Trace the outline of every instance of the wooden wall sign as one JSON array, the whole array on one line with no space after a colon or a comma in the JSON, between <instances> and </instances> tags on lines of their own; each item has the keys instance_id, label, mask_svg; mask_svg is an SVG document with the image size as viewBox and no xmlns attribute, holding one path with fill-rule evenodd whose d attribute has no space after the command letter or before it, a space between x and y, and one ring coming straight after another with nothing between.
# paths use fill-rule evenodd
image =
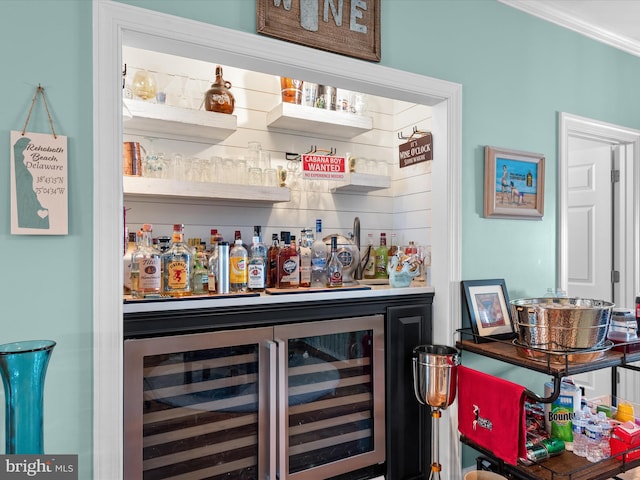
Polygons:
<instances>
[{"instance_id":1,"label":"wooden wall sign","mask_svg":"<svg viewBox=\"0 0 640 480\"><path fill-rule=\"evenodd\" d=\"M399 167L402 168L412 165L430 160L433 158L432 154L433 142L431 133L428 133L423 136L410 139L406 143L399 145Z\"/></svg>"},{"instance_id":2,"label":"wooden wall sign","mask_svg":"<svg viewBox=\"0 0 640 480\"><path fill-rule=\"evenodd\" d=\"M257 0L257 33L320 49L353 57L374 61L380 61L380 0Z\"/></svg>"}]
</instances>

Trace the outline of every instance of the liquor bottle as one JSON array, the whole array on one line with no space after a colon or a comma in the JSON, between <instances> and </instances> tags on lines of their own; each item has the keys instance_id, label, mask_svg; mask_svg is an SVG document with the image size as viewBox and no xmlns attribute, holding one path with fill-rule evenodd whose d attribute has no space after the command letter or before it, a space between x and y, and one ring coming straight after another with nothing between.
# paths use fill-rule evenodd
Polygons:
<instances>
[{"instance_id":1,"label":"liquor bottle","mask_svg":"<svg viewBox=\"0 0 640 480\"><path fill-rule=\"evenodd\" d=\"M375 278L380 279L387 279L388 277L387 269L388 257L388 249L386 245L386 233L382 232L380 235L380 242L379 246L375 249Z\"/></svg>"},{"instance_id":2,"label":"liquor bottle","mask_svg":"<svg viewBox=\"0 0 640 480\"><path fill-rule=\"evenodd\" d=\"M313 237L310 229L306 228L301 231L301 240L298 249L298 253L300 261L300 287L310 287L311 283L311 249L313 242Z\"/></svg>"},{"instance_id":3,"label":"liquor bottle","mask_svg":"<svg viewBox=\"0 0 640 480\"><path fill-rule=\"evenodd\" d=\"M241 293L247 291L248 277L248 251L243 247L242 240L239 238L235 240L235 244L229 255L229 291L232 293Z\"/></svg>"},{"instance_id":4,"label":"liquor bottle","mask_svg":"<svg viewBox=\"0 0 640 480\"><path fill-rule=\"evenodd\" d=\"M276 287L277 279L277 259L280 246L277 232L272 235L272 243L267 252L267 260L266 287L271 288Z\"/></svg>"},{"instance_id":5,"label":"liquor bottle","mask_svg":"<svg viewBox=\"0 0 640 480\"><path fill-rule=\"evenodd\" d=\"M208 275L208 261L204 251L199 250L196 254L193 272L193 294L197 294L200 295L208 293L209 289L208 282L209 282Z\"/></svg>"},{"instance_id":6,"label":"liquor bottle","mask_svg":"<svg viewBox=\"0 0 640 480\"><path fill-rule=\"evenodd\" d=\"M192 279L193 251L184 241L184 226L176 223L173 227L172 242L171 247L162 255L163 273L163 293L176 297L187 296L191 295L193 290Z\"/></svg>"},{"instance_id":7,"label":"liquor bottle","mask_svg":"<svg viewBox=\"0 0 640 480\"><path fill-rule=\"evenodd\" d=\"M135 269L138 275L136 296L143 298L152 295L159 295L161 292L161 252L153 245L151 224L144 224L141 231L142 235L139 247L134 253L132 257L132 274Z\"/></svg>"},{"instance_id":8,"label":"liquor bottle","mask_svg":"<svg viewBox=\"0 0 640 480\"><path fill-rule=\"evenodd\" d=\"M123 281L123 293L127 295L131 294L131 264L132 256L133 252L137 249L136 240L136 232L128 232L127 244L123 260L124 274Z\"/></svg>"},{"instance_id":9,"label":"liquor bottle","mask_svg":"<svg viewBox=\"0 0 640 480\"><path fill-rule=\"evenodd\" d=\"M231 83L223 79L223 70L221 66L217 64L215 71L215 80L210 89L205 94L204 104L205 110L221 113L229 114L233 114L235 101L233 94L228 90L232 87Z\"/></svg>"},{"instance_id":10,"label":"liquor bottle","mask_svg":"<svg viewBox=\"0 0 640 480\"><path fill-rule=\"evenodd\" d=\"M327 286L331 288L343 286L343 267L338 257L337 248L337 237L332 235L331 240L331 250L329 260L327 263L327 269L328 279Z\"/></svg>"},{"instance_id":11,"label":"liquor bottle","mask_svg":"<svg viewBox=\"0 0 640 480\"><path fill-rule=\"evenodd\" d=\"M327 249L322 237L322 223L321 219L316 219L316 234L311 249L311 288L325 288L327 281Z\"/></svg>"},{"instance_id":12,"label":"liquor bottle","mask_svg":"<svg viewBox=\"0 0 640 480\"><path fill-rule=\"evenodd\" d=\"M369 233L367 237L367 245L365 246L361 255L362 259L363 271L363 279L375 279L375 248L373 244L373 234Z\"/></svg>"},{"instance_id":13,"label":"liquor bottle","mask_svg":"<svg viewBox=\"0 0 640 480\"><path fill-rule=\"evenodd\" d=\"M140 273L139 268L139 264L134 261L135 256L140 250L142 244L142 240L143 236L142 230L138 230L135 234L135 248L131 254L129 258L130 262L130 292L133 297L139 297L139 279Z\"/></svg>"},{"instance_id":14,"label":"liquor bottle","mask_svg":"<svg viewBox=\"0 0 640 480\"><path fill-rule=\"evenodd\" d=\"M388 257L392 257L396 254L398 250L398 246L396 242L396 234L392 232L391 237L391 243L388 249Z\"/></svg>"},{"instance_id":15,"label":"liquor bottle","mask_svg":"<svg viewBox=\"0 0 640 480\"><path fill-rule=\"evenodd\" d=\"M299 259L295 245L295 237L290 235L290 232L281 232L281 240L283 244L278 253L277 260L277 267L276 288L298 288L299 284Z\"/></svg>"},{"instance_id":16,"label":"liquor bottle","mask_svg":"<svg viewBox=\"0 0 640 480\"><path fill-rule=\"evenodd\" d=\"M255 227L250 252L248 276L248 290L255 292L264 291L266 284L266 276L267 270L266 266L267 262L267 251L266 247L262 242L259 234L260 230L260 227Z\"/></svg>"}]
</instances>

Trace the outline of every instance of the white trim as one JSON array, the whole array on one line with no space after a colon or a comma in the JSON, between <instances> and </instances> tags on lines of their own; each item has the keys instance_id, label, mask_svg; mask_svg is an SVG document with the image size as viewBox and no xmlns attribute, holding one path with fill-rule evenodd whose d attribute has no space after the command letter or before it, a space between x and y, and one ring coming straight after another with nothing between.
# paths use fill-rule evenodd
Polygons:
<instances>
[{"instance_id":1,"label":"white trim","mask_svg":"<svg viewBox=\"0 0 640 480\"><path fill-rule=\"evenodd\" d=\"M633 186L622 191L633 195L632 202L625 202L632 205L632 212L628 212L625 216L631 220L632 226L625 226L626 232L623 236L628 239L626 246L627 263L622 267L631 266L620 274L626 279L627 284L622 293L621 306L634 306L635 292L640 291L640 157L640 131L562 112L559 115L558 152L558 198L557 202L558 232L557 284L560 289L567 290L568 274L568 221L567 217L568 199L568 141L570 136L579 137L613 145L633 145L633 159L627 162L627 178L629 183L633 181Z\"/></svg>"},{"instance_id":2,"label":"white trim","mask_svg":"<svg viewBox=\"0 0 640 480\"><path fill-rule=\"evenodd\" d=\"M433 164L434 188L434 224L432 274L436 293L434 307L435 340L452 344L459 319L461 158L461 85L272 39L171 16L107 0L93 0L94 22L94 285L94 478L122 479L122 338L122 250L122 182L120 161L122 137L122 109L120 82L122 44L159 50L177 55L209 60L278 75L313 77L319 82L338 85L372 94L434 106L434 132L439 138ZM449 424L441 431L443 463L453 478L459 477L460 467L456 426Z\"/></svg>"},{"instance_id":3,"label":"white trim","mask_svg":"<svg viewBox=\"0 0 640 480\"><path fill-rule=\"evenodd\" d=\"M636 56L640 56L640 43L632 38L619 35L592 23L577 18L566 12L561 11L556 6L551 3L540 2L539 0L497 0L504 4L560 26L571 30L590 38L626 52Z\"/></svg>"}]
</instances>

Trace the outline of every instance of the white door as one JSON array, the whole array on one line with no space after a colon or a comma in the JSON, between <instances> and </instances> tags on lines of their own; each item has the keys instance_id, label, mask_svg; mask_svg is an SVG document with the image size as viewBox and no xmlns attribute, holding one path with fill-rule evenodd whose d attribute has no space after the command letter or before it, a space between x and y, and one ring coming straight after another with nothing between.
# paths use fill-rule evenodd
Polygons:
<instances>
[{"instance_id":1,"label":"white door","mask_svg":"<svg viewBox=\"0 0 640 480\"><path fill-rule=\"evenodd\" d=\"M612 192L611 174L612 166L611 145L571 138L569 145L568 184L568 275L567 292L570 297L578 297L613 301L613 294L611 277L613 253Z\"/></svg>"}]
</instances>

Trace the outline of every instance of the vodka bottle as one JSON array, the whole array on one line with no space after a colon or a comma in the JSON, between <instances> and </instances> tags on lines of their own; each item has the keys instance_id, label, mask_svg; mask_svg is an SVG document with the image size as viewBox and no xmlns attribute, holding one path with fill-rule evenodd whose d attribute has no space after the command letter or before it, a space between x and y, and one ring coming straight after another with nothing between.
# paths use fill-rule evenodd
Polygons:
<instances>
[{"instance_id":1,"label":"vodka bottle","mask_svg":"<svg viewBox=\"0 0 640 480\"><path fill-rule=\"evenodd\" d=\"M327 283L327 249L322 237L322 223L321 219L316 219L316 234L311 249L311 288L325 288Z\"/></svg>"},{"instance_id":2,"label":"vodka bottle","mask_svg":"<svg viewBox=\"0 0 640 480\"><path fill-rule=\"evenodd\" d=\"M145 297L151 295L159 295L161 292L161 252L153 245L152 238L152 224L144 224L141 231L142 235L139 247L132 255L132 275L135 270L138 277L135 294L132 289L132 295L140 297Z\"/></svg>"},{"instance_id":3,"label":"vodka bottle","mask_svg":"<svg viewBox=\"0 0 640 480\"><path fill-rule=\"evenodd\" d=\"M210 248L210 252L208 260L208 267L207 271L208 281L208 290L209 294L213 294L217 293L217 284L218 262L218 240L214 240L212 235L212 243Z\"/></svg>"},{"instance_id":4,"label":"vodka bottle","mask_svg":"<svg viewBox=\"0 0 640 480\"><path fill-rule=\"evenodd\" d=\"M263 291L266 284L266 274L267 270L266 266L267 260L267 250L265 245L263 244L259 235L254 235L252 239L252 244L250 248L249 266L248 275L248 289L255 292Z\"/></svg>"},{"instance_id":5,"label":"vodka bottle","mask_svg":"<svg viewBox=\"0 0 640 480\"><path fill-rule=\"evenodd\" d=\"M327 286L332 288L337 287L343 287L343 266L338 257L337 248L337 237L332 235L331 240L331 251L329 259L327 263L327 271L328 281Z\"/></svg>"},{"instance_id":6,"label":"vodka bottle","mask_svg":"<svg viewBox=\"0 0 640 480\"><path fill-rule=\"evenodd\" d=\"M237 238L235 241L235 245L231 250L229 256L229 291L232 293L239 293L246 292L248 287L248 252L243 246L241 238Z\"/></svg>"},{"instance_id":7,"label":"vodka bottle","mask_svg":"<svg viewBox=\"0 0 640 480\"><path fill-rule=\"evenodd\" d=\"M585 434L586 418L585 414L582 410L578 410L575 414L572 421L573 439L573 453L578 456L585 457L587 456L586 448L586 444L587 440Z\"/></svg>"},{"instance_id":8,"label":"vodka bottle","mask_svg":"<svg viewBox=\"0 0 640 480\"><path fill-rule=\"evenodd\" d=\"M313 243L313 239L310 228L306 228L301 231L302 234L298 248L298 253L300 261L300 287L310 287L311 283L311 248Z\"/></svg>"},{"instance_id":9,"label":"vodka bottle","mask_svg":"<svg viewBox=\"0 0 640 480\"><path fill-rule=\"evenodd\" d=\"M176 223L173 227L172 243L170 248L162 255L163 273L163 292L168 295L178 297L191 295L193 290L192 283L193 251L184 241L184 226Z\"/></svg>"},{"instance_id":10,"label":"vodka bottle","mask_svg":"<svg viewBox=\"0 0 640 480\"><path fill-rule=\"evenodd\" d=\"M138 252L139 253L142 244L142 240L143 236L142 230L140 230L135 233L135 247L130 256L129 257L129 266L130 288L130 292L133 297L140 297L139 286L139 278L140 274L139 269L139 264L133 260Z\"/></svg>"}]
</instances>

